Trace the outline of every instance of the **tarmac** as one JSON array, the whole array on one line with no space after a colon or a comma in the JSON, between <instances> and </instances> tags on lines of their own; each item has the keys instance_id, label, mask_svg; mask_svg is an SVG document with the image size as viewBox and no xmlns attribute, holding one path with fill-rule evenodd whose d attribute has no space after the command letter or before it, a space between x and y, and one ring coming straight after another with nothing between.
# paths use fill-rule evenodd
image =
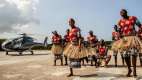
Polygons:
<instances>
[{"instance_id":1,"label":"tarmac","mask_svg":"<svg viewBox=\"0 0 142 80\"><path fill-rule=\"evenodd\" d=\"M86 64L86 66L82 66L82 67L78 69L74 69L74 76L70 77L68 77L66 76L70 73L69 71L69 67L67 66L60 66L60 61L57 61L57 66L53 66L53 61L54 57L52 53L51 55L51 52L46 50L41 50L39 51L34 51L34 55L31 55L30 52L24 52L23 55L20 55L16 52L10 52L9 55L5 55L5 52L0 52L0 80L142 80L142 68L139 63L139 60L137 60L137 77L128 77L124 76L127 74L127 68L126 66L122 66L122 62L119 54L118 57L118 67L115 67L114 65L114 61L113 56L107 67L100 67L96 68L95 66L90 66L90 64ZM112 54L111 50L110 52L109 50L109 54Z\"/></svg>"}]
</instances>

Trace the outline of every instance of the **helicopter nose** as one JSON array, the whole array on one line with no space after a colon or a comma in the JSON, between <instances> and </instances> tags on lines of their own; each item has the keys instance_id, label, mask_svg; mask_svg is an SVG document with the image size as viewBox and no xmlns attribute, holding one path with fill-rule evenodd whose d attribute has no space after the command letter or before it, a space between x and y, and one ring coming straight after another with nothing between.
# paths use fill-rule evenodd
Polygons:
<instances>
[{"instance_id":1,"label":"helicopter nose","mask_svg":"<svg viewBox=\"0 0 142 80\"><path fill-rule=\"evenodd\" d=\"M7 42L3 42L1 46L3 50L7 50L6 46Z\"/></svg>"},{"instance_id":2,"label":"helicopter nose","mask_svg":"<svg viewBox=\"0 0 142 80\"><path fill-rule=\"evenodd\" d=\"M4 43L1 45L2 49L6 50L5 49L5 43Z\"/></svg>"},{"instance_id":3,"label":"helicopter nose","mask_svg":"<svg viewBox=\"0 0 142 80\"><path fill-rule=\"evenodd\" d=\"M6 42L2 43L2 44L1 46L3 50L5 47L5 43Z\"/></svg>"}]
</instances>

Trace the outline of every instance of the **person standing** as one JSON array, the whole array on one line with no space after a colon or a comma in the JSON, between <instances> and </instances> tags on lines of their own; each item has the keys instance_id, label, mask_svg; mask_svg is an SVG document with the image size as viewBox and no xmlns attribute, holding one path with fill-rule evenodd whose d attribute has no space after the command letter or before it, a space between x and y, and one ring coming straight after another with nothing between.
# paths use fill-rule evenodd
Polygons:
<instances>
[{"instance_id":1,"label":"person standing","mask_svg":"<svg viewBox=\"0 0 142 80\"><path fill-rule=\"evenodd\" d=\"M66 33L64 37L64 49L66 49L70 43L70 39L69 34L70 30L68 29L67 28ZM65 65L68 65L68 61L67 56L64 55L65 59Z\"/></svg>"},{"instance_id":2,"label":"person standing","mask_svg":"<svg viewBox=\"0 0 142 80\"><path fill-rule=\"evenodd\" d=\"M137 33L137 35L142 42L142 29L139 29ZM142 53L139 53L140 66L142 66ZM142 52L142 51L141 50L141 52Z\"/></svg>"},{"instance_id":3,"label":"person standing","mask_svg":"<svg viewBox=\"0 0 142 80\"><path fill-rule=\"evenodd\" d=\"M96 36L96 35L93 34L93 30L92 32L90 29L89 34L87 38L88 47L89 51L89 56L88 56L91 60L91 66L93 66L93 61L95 61L95 66L97 66L97 60L96 55L97 57L96 53L97 49L96 47L97 47L98 40Z\"/></svg>"},{"instance_id":4,"label":"person standing","mask_svg":"<svg viewBox=\"0 0 142 80\"><path fill-rule=\"evenodd\" d=\"M114 25L114 28L112 32L112 38L113 42L116 42L117 41L118 43L121 37L120 34L120 31L117 25ZM118 53L120 53L122 60L123 66L124 64L124 58L122 52L118 50L114 49L113 50L113 54L115 62L115 67L117 67L117 57ZM116 43L116 45L117 45L117 44Z\"/></svg>"},{"instance_id":5,"label":"person standing","mask_svg":"<svg viewBox=\"0 0 142 80\"><path fill-rule=\"evenodd\" d=\"M69 22L70 29L69 34L70 44L64 51L64 55L68 57L70 62L69 66L70 68L70 75L69 73L68 77L73 76L73 68L80 68L81 66L81 59L87 56L87 54L85 48L84 49L83 45L82 41L83 43L83 38L81 36L80 30L77 26L76 28L75 21L72 17L71 19L70 17Z\"/></svg>"},{"instance_id":6,"label":"person standing","mask_svg":"<svg viewBox=\"0 0 142 80\"><path fill-rule=\"evenodd\" d=\"M56 67L56 60L60 59L61 61L61 65L63 65L63 58L62 53L63 53L62 40L61 35L58 34L57 31L51 32L53 33L52 40L52 45L53 43L52 48L51 50L54 55L54 64Z\"/></svg>"},{"instance_id":7,"label":"person standing","mask_svg":"<svg viewBox=\"0 0 142 80\"><path fill-rule=\"evenodd\" d=\"M137 25L139 29L142 29L142 26L140 22L137 18L138 17L132 16L128 16L127 10L126 9L122 9L120 12L120 14L122 18L123 19L120 19L118 23L120 31L120 35L122 36L120 40L119 41L119 42L116 47L119 49L126 51L126 53L123 53L125 60L126 63L128 68L128 72L126 76L130 77L132 71L131 68L131 63L132 61L133 69L133 76L137 76L136 71L136 65L137 55L140 50L141 52L142 46L141 47L142 43L138 37L136 36L137 32L135 28L135 25ZM132 49L136 49L134 50L132 52ZM132 60L131 62L131 58L132 56ZM138 52L136 51L139 50ZM130 56L129 54L130 52ZM115 42L114 43L115 45ZM119 46L120 45L122 46Z\"/></svg>"}]
</instances>

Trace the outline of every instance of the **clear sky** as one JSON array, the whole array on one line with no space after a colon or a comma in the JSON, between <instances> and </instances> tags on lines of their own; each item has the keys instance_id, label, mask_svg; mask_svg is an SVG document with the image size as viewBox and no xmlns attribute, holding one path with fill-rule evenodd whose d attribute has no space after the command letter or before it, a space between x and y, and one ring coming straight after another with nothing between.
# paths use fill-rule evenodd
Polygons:
<instances>
[{"instance_id":1,"label":"clear sky","mask_svg":"<svg viewBox=\"0 0 142 80\"><path fill-rule=\"evenodd\" d=\"M76 21L76 25L81 28L82 32L83 35L86 36L89 30L93 30L94 32L98 37L99 38L103 38L107 40L111 40L111 33L113 25L116 24L121 17L120 17L119 13L122 8L124 8L128 10L129 15L134 15L136 16L142 21L142 0L41 0L38 7L38 14L40 21L40 27L41 25L40 31L42 32L51 33L51 31L56 30L60 32L58 33L64 34L66 29L69 28L68 23L68 18L73 17Z\"/></svg>"},{"instance_id":2,"label":"clear sky","mask_svg":"<svg viewBox=\"0 0 142 80\"><path fill-rule=\"evenodd\" d=\"M27 15L23 17L21 22L24 21L26 25L22 25L22 23L14 23L16 24L20 24L24 27L21 27L21 30L27 32L43 34L50 36L51 36L51 32L54 30L57 30L61 35L65 34L65 30L69 28L68 23L68 19L72 17L73 18L76 20L76 25L81 28L82 32L82 35L86 37L86 34L87 36L89 30L93 30L94 32L98 37L100 39L102 38L106 40L111 40L111 32L114 24L117 24L118 20L121 18L119 14L120 10L123 8L128 10L128 14L131 15L137 16L140 21L142 22L142 0L1 0L7 2L6 1L10 2L8 4L10 5L12 1L18 5L20 6L20 10L25 13L21 15ZM31 25L31 21L32 23L34 22L39 25ZM4 6L0 4L0 9ZM26 20L28 23L29 20L30 24L26 24ZM27 18L25 19L23 21L23 18ZM16 27L16 29L18 28L20 27ZM0 14L1 16L3 15L1 14ZM11 8L10 9L12 12ZM1 30L1 25L0 28ZM31 26L33 27L28 27ZM28 8L27 6L28 4Z\"/></svg>"}]
</instances>

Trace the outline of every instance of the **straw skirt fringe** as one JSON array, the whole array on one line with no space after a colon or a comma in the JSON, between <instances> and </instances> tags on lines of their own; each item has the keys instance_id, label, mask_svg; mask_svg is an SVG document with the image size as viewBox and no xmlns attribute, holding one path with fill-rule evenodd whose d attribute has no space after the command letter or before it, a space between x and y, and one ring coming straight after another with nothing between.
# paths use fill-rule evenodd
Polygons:
<instances>
[{"instance_id":1,"label":"straw skirt fringe","mask_svg":"<svg viewBox=\"0 0 142 80\"><path fill-rule=\"evenodd\" d=\"M58 54L56 55L61 54L63 53L63 49L61 45L56 45L54 43L51 50L54 55Z\"/></svg>"},{"instance_id":2,"label":"straw skirt fringe","mask_svg":"<svg viewBox=\"0 0 142 80\"><path fill-rule=\"evenodd\" d=\"M88 55L91 56L96 55L96 51L98 50L94 47L88 47Z\"/></svg>"},{"instance_id":3,"label":"straw skirt fringe","mask_svg":"<svg viewBox=\"0 0 142 80\"><path fill-rule=\"evenodd\" d=\"M123 50L129 48L131 48L136 47L142 54L142 43L138 37L136 36L129 36L125 37L119 40L114 42L112 45L112 50Z\"/></svg>"},{"instance_id":4,"label":"straw skirt fringe","mask_svg":"<svg viewBox=\"0 0 142 80\"><path fill-rule=\"evenodd\" d=\"M88 52L87 48L82 45L80 49L77 45L69 44L71 45L68 45L68 46L64 51L63 53L65 53L63 54L69 58L74 59L80 59L88 56L87 52L88 54Z\"/></svg>"}]
</instances>

